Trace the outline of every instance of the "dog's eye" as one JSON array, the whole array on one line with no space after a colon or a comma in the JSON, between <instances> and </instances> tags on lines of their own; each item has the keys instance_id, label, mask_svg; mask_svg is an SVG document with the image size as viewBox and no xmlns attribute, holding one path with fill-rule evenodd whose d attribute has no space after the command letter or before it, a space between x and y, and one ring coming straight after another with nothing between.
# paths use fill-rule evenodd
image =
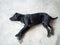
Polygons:
<instances>
[{"instance_id":1,"label":"dog's eye","mask_svg":"<svg viewBox=\"0 0 60 45\"><path fill-rule=\"evenodd\" d=\"M15 16L14 16L16 20L17 18L16 14Z\"/></svg>"}]
</instances>

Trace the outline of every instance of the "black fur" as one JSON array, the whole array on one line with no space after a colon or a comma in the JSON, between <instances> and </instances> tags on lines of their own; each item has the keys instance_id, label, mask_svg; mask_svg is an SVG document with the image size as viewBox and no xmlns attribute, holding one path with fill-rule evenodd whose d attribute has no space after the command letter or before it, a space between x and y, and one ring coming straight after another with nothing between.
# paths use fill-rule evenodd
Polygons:
<instances>
[{"instance_id":1,"label":"black fur","mask_svg":"<svg viewBox=\"0 0 60 45\"><path fill-rule=\"evenodd\" d=\"M21 32L20 30L18 34L16 34L16 38L17 36L20 41L24 36L25 34L28 30L30 28L33 26L38 25L36 24L41 24L46 28L48 33L47 36L50 37L52 33L53 36L54 33L53 28L50 24L50 21L53 20L57 19L58 17L53 18L46 13L40 13L28 14L24 15L24 14L15 13L14 16L13 16L9 19L12 21L20 21L25 24L23 28L22 27Z\"/></svg>"}]
</instances>

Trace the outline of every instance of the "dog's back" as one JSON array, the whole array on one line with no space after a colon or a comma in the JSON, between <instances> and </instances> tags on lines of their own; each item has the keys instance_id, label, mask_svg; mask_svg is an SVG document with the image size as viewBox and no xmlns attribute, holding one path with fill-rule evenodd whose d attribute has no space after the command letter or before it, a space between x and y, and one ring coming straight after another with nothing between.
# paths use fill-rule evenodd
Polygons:
<instances>
[{"instance_id":1,"label":"dog's back","mask_svg":"<svg viewBox=\"0 0 60 45\"><path fill-rule=\"evenodd\" d=\"M45 13L35 13L33 14L29 14L25 15L25 20L27 18L31 25L32 24L34 25L38 24L42 23L42 22L44 19L49 17L49 15Z\"/></svg>"}]
</instances>

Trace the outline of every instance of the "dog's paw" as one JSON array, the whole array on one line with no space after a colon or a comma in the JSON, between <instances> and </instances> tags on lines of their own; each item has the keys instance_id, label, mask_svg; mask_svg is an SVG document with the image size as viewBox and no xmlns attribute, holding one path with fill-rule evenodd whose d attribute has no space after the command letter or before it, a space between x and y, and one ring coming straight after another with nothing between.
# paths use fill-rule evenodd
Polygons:
<instances>
[{"instance_id":1,"label":"dog's paw","mask_svg":"<svg viewBox=\"0 0 60 45\"><path fill-rule=\"evenodd\" d=\"M51 34L48 34L47 37L51 37Z\"/></svg>"},{"instance_id":2,"label":"dog's paw","mask_svg":"<svg viewBox=\"0 0 60 45\"><path fill-rule=\"evenodd\" d=\"M22 40L22 37L21 36L16 38L19 40Z\"/></svg>"},{"instance_id":3,"label":"dog's paw","mask_svg":"<svg viewBox=\"0 0 60 45\"><path fill-rule=\"evenodd\" d=\"M14 35L16 36L18 40L22 40L23 36L19 34Z\"/></svg>"},{"instance_id":4,"label":"dog's paw","mask_svg":"<svg viewBox=\"0 0 60 45\"><path fill-rule=\"evenodd\" d=\"M19 37L19 34L14 35L17 37Z\"/></svg>"},{"instance_id":5,"label":"dog's paw","mask_svg":"<svg viewBox=\"0 0 60 45\"><path fill-rule=\"evenodd\" d=\"M54 33L55 32L51 31L51 35L54 35Z\"/></svg>"},{"instance_id":6,"label":"dog's paw","mask_svg":"<svg viewBox=\"0 0 60 45\"><path fill-rule=\"evenodd\" d=\"M17 37L18 40L21 45L23 41L24 40L19 37Z\"/></svg>"},{"instance_id":7,"label":"dog's paw","mask_svg":"<svg viewBox=\"0 0 60 45\"><path fill-rule=\"evenodd\" d=\"M51 32L52 35L55 35L53 34L55 33Z\"/></svg>"}]
</instances>

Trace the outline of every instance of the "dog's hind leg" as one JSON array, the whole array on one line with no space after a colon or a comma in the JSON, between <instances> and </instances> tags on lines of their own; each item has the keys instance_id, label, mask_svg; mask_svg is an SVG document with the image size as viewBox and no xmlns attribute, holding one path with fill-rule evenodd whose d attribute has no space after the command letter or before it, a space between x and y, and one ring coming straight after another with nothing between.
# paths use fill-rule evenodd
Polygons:
<instances>
[{"instance_id":1,"label":"dog's hind leg","mask_svg":"<svg viewBox=\"0 0 60 45\"><path fill-rule=\"evenodd\" d=\"M50 29L49 29L47 24L43 23L43 25L47 30L48 34L47 35L49 38L51 36Z\"/></svg>"},{"instance_id":2,"label":"dog's hind leg","mask_svg":"<svg viewBox=\"0 0 60 45\"><path fill-rule=\"evenodd\" d=\"M49 24L48 25L51 29L51 34L54 35L54 31L53 27Z\"/></svg>"}]
</instances>

